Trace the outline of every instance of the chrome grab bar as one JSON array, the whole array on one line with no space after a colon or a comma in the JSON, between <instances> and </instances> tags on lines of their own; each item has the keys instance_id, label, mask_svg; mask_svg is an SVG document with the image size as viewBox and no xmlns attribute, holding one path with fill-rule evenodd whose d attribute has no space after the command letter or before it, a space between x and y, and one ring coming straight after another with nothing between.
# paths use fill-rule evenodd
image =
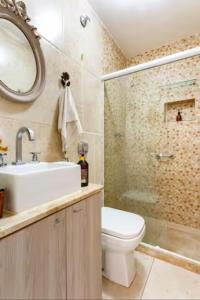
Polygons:
<instances>
[{"instance_id":1,"label":"chrome grab bar","mask_svg":"<svg viewBox=\"0 0 200 300\"><path fill-rule=\"evenodd\" d=\"M158 160L165 159L171 159L175 158L175 155L173 154L169 154L171 153L167 154L169 153L152 153L151 156L152 156Z\"/></svg>"}]
</instances>

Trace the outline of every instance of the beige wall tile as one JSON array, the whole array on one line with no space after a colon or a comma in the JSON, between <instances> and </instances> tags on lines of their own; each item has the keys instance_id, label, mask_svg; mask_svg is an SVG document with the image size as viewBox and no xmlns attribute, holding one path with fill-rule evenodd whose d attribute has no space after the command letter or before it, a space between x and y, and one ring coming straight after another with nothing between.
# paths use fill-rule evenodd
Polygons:
<instances>
[{"instance_id":1,"label":"beige wall tile","mask_svg":"<svg viewBox=\"0 0 200 300\"><path fill-rule=\"evenodd\" d=\"M64 155L61 152L61 146L60 137L57 131L58 99L62 88L60 83L60 79L62 72L67 72L70 74L71 86L72 91L84 130L83 136L75 136L68 153L69 159L78 162L77 147L78 141L84 138L89 142L90 150L88 157L90 165L90 177L92 182L103 182L103 152L102 148L103 130L103 109L104 87L100 77L105 69L105 63L111 62L110 69L114 70L118 69L119 65L125 63L125 58L113 41L108 37L109 43L105 42L107 33L103 25L94 12L86 0L37 0L26 0L28 14L31 19L31 23L35 25L42 36L41 44L44 54L46 62L47 76L46 86L44 92L35 102L27 104L16 103L9 101L0 95L0 137L3 137L9 148L8 162L15 160L15 135L20 126L29 126L34 129L36 136L36 141L33 143L27 142L25 136L23 144L23 151L24 159L30 160L30 156L29 151L34 150L41 151L41 160L47 161L62 160ZM83 29L80 23L80 15L86 14L91 17L91 23L88 24L87 28Z\"/></svg>"},{"instance_id":2,"label":"beige wall tile","mask_svg":"<svg viewBox=\"0 0 200 300\"><path fill-rule=\"evenodd\" d=\"M28 15L29 15L31 19L31 23L38 28L39 33L46 39L54 45L60 49L63 47L63 11L65 3L65 1L63 0L47 0L49 1L43 0L36 0L38 1L30 0L24 0L27 6Z\"/></svg>"},{"instance_id":3,"label":"beige wall tile","mask_svg":"<svg viewBox=\"0 0 200 300\"><path fill-rule=\"evenodd\" d=\"M85 0L66 0L65 3L63 13L63 20L64 42L63 51L68 57L69 55L72 59L76 59L79 62L81 62L81 55L83 51L83 39L84 31L80 23L80 16L86 14L87 14L84 4L85 4Z\"/></svg>"},{"instance_id":4,"label":"beige wall tile","mask_svg":"<svg viewBox=\"0 0 200 300\"><path fill-rule=\"evenodd\" d=\"M104 136L102 135L95 135L95 160L94 164L95 170L95 182L97 182L103 185L104 183Z\"/></svg>"},{"instance_id":5,"label":"beige wall tile","mask_svg":"<svg viewBox=\"0 0 200 300\"><path fill-rule=\"evenodd\" d=\"M96 77L87 71L83 70L82 77L82 94L83 116L83 125L84 131L103 134L103 123L104 101L104 84Z\"/></svg>"}]
</instances>

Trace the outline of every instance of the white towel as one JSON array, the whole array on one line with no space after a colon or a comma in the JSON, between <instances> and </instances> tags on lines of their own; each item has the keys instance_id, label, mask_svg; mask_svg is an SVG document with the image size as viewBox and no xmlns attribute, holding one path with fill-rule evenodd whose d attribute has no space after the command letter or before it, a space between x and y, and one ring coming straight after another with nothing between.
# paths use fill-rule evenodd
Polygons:
<instances>
[{"instance_id":1,"label":"white towel","mask_svg":"<svg viewBox=\"0 0 200 300\"><path fill-rule=\"evenodd\" d=\"M66 87L62 92L59 98L59 110L58 125L58 129L61 134L62 146L62 152L66 154L70 145L72 144L75 138L77 133L80 134L83 132L81 124L73 97L71 91L69 87Z\"/></svg>"}]
</instances>

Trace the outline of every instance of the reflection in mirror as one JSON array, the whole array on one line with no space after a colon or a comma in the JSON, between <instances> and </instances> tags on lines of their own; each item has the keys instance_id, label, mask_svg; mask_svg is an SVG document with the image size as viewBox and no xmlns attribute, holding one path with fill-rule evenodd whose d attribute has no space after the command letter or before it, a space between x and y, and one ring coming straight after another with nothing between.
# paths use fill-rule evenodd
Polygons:
<instances>
[{"instance_id":1,"label":"reflection in mirror","mask_svg":"<svg viewBox=\"0 0 200 300\"><path fill-rule=\"evenodd\" d=\"M15 25L11 22L5 19L0 18L0 23L0 80L10 89L16 92L25 93L31 90L33 86L36 79L37 72L37 68L35 59L34 54L28 40L22 31Z\"/></svg>"}]
</instances>

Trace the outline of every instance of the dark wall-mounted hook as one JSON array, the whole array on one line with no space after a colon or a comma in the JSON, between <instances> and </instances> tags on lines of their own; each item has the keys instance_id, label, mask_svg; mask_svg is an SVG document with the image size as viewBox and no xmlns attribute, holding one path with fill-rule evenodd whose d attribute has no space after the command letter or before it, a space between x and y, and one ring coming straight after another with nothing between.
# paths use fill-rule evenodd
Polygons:
<instances>
[{"instance_id":1,"label":"dark wall-mounted hook","mask_svg":"<svg viewBox=\"0 0 200 300\"><path fill-rule=\"evenodd\" d=\"M67 72L63 72L61 76L61 82L64 88L68 86L69 88L70 84L70 80L69 82L70 78L70 77L68 73Z\"/></svg>"},{"instance_id":2,"label":"dark wall-mounted hook","mask_svg":"<svg viewBox=\"0 0 200 300\"><path fill-rule=\"evenodd\" d=\"M90 17L86 16L88 15L84 16L82 16L84 15L80 16L80 22L83 28L84 28L88 25L86 24L91 21Z\"/></svg>"}]
</instances>

